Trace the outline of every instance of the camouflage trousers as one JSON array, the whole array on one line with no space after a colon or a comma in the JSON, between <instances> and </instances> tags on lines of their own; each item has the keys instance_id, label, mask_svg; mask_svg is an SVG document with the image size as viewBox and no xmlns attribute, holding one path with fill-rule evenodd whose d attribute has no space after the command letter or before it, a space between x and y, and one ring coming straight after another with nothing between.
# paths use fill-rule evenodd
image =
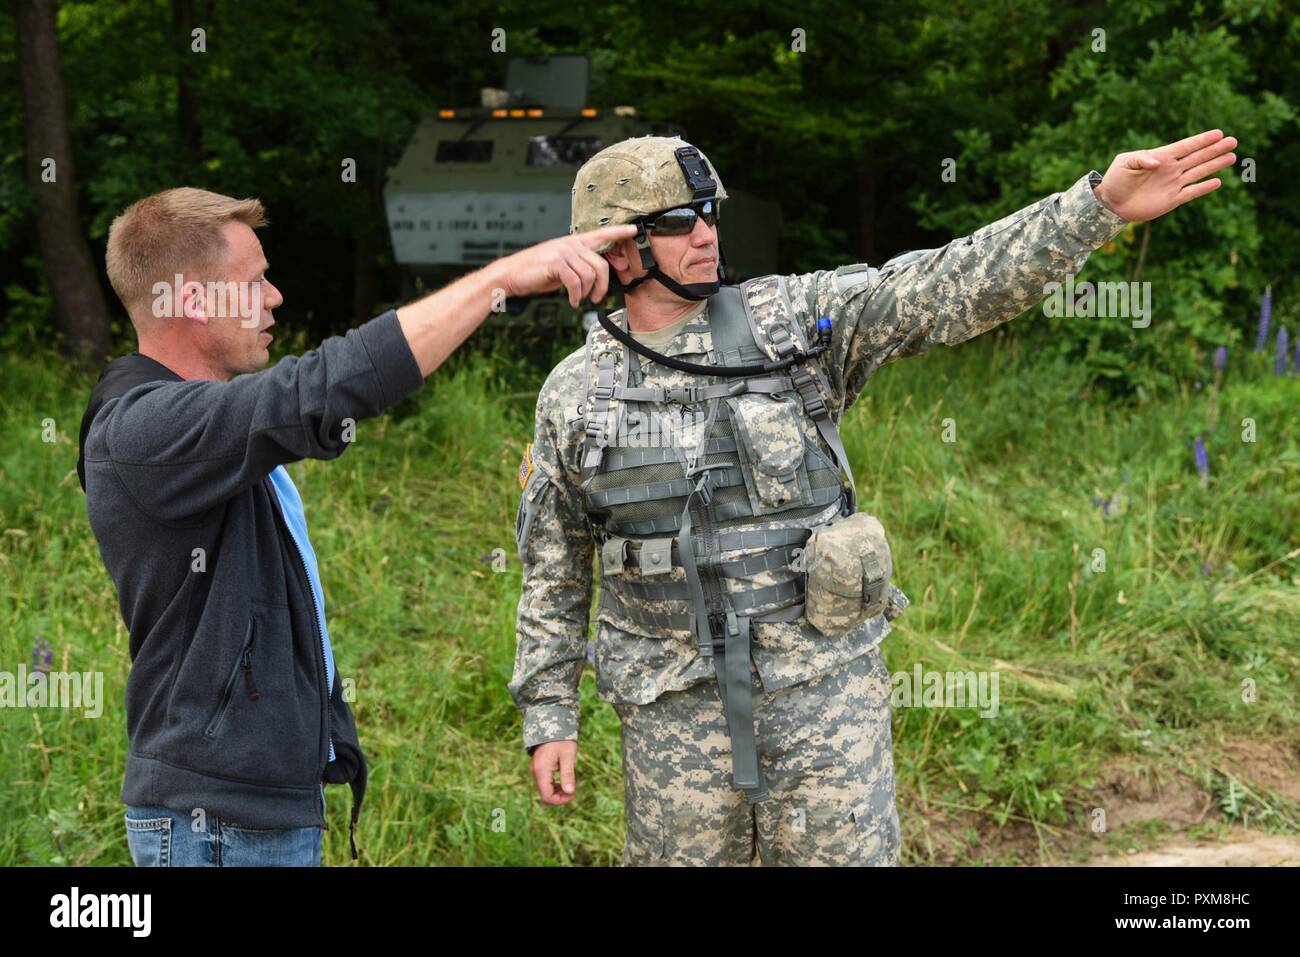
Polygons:
<instances>
[{"instance_id":1,"label":"camouflage trousers","mask_svg":"<svg viewBox=\"0 0 1300 957\"><path fill-rule=\"evenodd\" d=\"M664 695L648 705L616 704L621 721L627 829L623 865L749 865L757 858L765 865L898 865L900 835L895 796L890 717L891 679L877 647L807 682L765 693L751 663L756 741L760 765L770 798L751 807L731 784L730 738L716 682L710 681Z\"/></svg>"}]
</instances>

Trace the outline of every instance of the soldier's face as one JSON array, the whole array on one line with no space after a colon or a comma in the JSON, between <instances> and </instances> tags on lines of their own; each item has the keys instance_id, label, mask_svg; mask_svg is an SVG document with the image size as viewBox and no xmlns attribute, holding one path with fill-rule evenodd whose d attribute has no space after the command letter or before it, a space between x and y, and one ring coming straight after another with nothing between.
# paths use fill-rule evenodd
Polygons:
<instances>
[{"instance_id":1,"label":"soldier's face","mask_svg":"<svg viewBox=\"0 0 1300 957\"><path fill-rule=\"evenodd\" d=\"M713 282L717 278L718 260L717 226L706 226L701 218L697 218L692 232L684 236L650 236L651 248L660 270L681 284Z\"/></svg>"},{"instance_id":2,"label":"soldier's face","mask_svg":"<svg viewBox=\"0 0 1300 957\"><path fill-rule=\"evenodd\" d=\"M717 226L706 226L702 219L697 219L692 232L681 236L650 235L651 250L658 266L668 277L682 284L714 282L717 278L718 262L718 241ZM634 240L626 239L616 244L607 255L612 265L624 283L645 274Z\"/></svg>"}]
</instances>

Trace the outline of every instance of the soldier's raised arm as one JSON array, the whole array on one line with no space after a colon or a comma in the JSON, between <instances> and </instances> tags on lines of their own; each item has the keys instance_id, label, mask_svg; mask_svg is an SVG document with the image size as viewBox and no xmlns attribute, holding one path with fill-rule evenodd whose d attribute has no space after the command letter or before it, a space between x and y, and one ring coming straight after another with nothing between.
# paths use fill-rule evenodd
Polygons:
<instances>
[{"instance_id":1,"label":"soldier's raised arm","mask_svg":"<svg viewBox=\"0 0 1300 957\"><path fill-rule=\"evenodd\" d=\"M936 344L956 345L1018 316L1044 297L1044 284L1078 272L1091 252L1113 238L1128 222L1102 205L1095 195L1089 180L1102 178L1093 170L1063 193L1056 193L939 248L907 252L878 267L861 264L787 278L793 305L802 312L811 336L817 316L829 316L832 321L832 346L825 363L840 408L849 407L875 369L895 359L923 353Z\"/></svg>"},{"instance_id":2,"label":"soldier's raised arm","mask_svg":"<svg viewBox=\"0 0 1300 957\"><path fill-rule=\"evenodd\" d=\"M841 409L849 407L874 369L897 358L921 354L936 344L958 344L1018 316L1046 296L1045 285L1079 272L1090 253L1112 239L1128 222L1150 220L1217 188L1220 180L1204 178L1234 163L1235 140L1214 129L1156 149L1118 154L1103 177L1093 169L1064 192L1056 193L939 248L907 252L877 268L862 264L787 278L793 306L802 313L809 335L814 337L816 318L828 315L832 320L832 347L824 362Z\"/></svg>"},{"instance_id":3,"label":"soldier's raised arm","mask_svg":"<svg viewBox=\"0 0 1300 957\"><path fill-rule=\"evenodd\" d=\"M577 401L570 401L581 387L584 371L581 352L554 369L543 386L537 402L534 437L520 464L521 495L516 526L516 542L523 569L523 586L518 606L516 659L509 691L524 717L524 744L530 751L547 742L577 740L579 725L579 685L585 660L592 589L593 539L581 501L577 457L579 448L567 427ZM549 803L563 803L572 796L574 747L548 750L545 755L534 755L534 772L542 798ZM555 750L565 794L556 793L551 780L553 766L539 768L539 757L548 757Z\"/></svg>"}]
</instances>

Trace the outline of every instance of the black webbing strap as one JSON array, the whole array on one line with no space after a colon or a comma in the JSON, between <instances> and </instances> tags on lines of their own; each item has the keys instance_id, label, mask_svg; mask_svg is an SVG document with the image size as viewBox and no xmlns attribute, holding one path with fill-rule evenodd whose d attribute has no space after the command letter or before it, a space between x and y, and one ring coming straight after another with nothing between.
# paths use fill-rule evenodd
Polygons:
<instances>
[{"instance_id":1,"label":"black webbing strap","mask_svg":"<svg viewBox=\"0 0 1300 957\"><path fill-rule=\"evenodd\" d=\"M349 841L352 861L357 861L359 856L356 841L356 830L364 797L366 785L366 775L364 769L353 781L349 782L352 793L353 801L349 824Z\"/></svg>"}]
</instances>

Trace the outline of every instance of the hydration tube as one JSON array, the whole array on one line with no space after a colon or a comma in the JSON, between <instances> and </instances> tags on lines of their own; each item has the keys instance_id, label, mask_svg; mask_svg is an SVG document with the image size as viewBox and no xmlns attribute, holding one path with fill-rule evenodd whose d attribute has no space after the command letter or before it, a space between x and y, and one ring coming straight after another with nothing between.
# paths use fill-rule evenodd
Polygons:
<instances>
[{"instance_id":1,"label":"hydration tube","mask_svg":"<svg viewBox=\"0 0 1300 957\"><path fill-rule=\"evenodd\" d=\"M608 319L608 310L600 309L597 313L598 322L617 340L635 352L667 367L696 375L730 377L751 377L782 370L817 356L829 349L831 340L832 324L829 317L819 317L817 324L817 343L806 353L796 352L787 358L763 363L738 366L722 366L698 364L663 355L638 342L635 338Z\"/></svg>"}]
</instances>

